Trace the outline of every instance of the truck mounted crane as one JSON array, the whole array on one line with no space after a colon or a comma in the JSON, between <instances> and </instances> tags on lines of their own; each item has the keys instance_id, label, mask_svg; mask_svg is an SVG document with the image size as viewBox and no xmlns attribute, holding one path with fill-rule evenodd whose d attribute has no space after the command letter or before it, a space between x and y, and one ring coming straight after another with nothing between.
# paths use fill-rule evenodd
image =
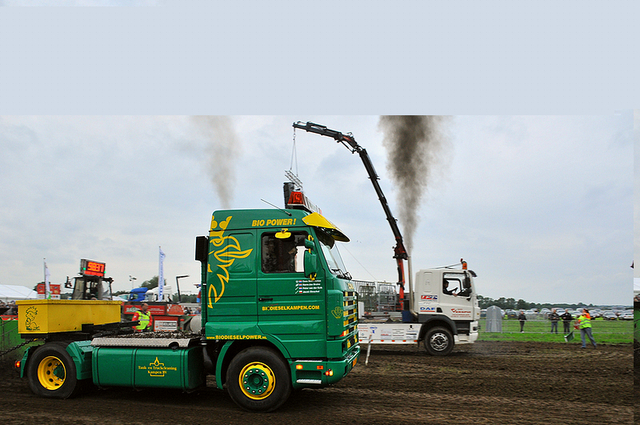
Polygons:
<instances>
[{"instance_id":1,"label":"truck mounted crane","mask_svg":"<svg viewBox=\"0 0 640 425\"><path fill-rule=\"evenodd\" d=\"M400 306L402 311L408 311L409 305L405 300L405 285L404 260L408 260L408 254L403 243L403 238L397 223L396 219L393 215L386 199L378 182L379 178L375 170L372 162L365 148L359 145L351 133L345 134L322 125L310 122L295 122L292 127L325 136L330 137L343 144L352 154L357 153L360 157L366 170L386 216L396 241L393 258L395 258L397 263Z\"/></svg>"},{"instance_id":2,"label":"truck mounted crane","mask_svg":"<svg viewBox=\"0 0 640 425\"><path fill-rule=\"evenodd\" d=\"M455 344L466 344L475 342L478 337L480 311L476 292L473 284L474 272L468 269L465 261L461 259L462 270L455 270L448 266L440 268L419 270L415 275L409 288L405 292L404 260L408 260L408 254L404 246L402 235L378 182L379 178L366 150L357 143L351 133L343 133L312 122L295 122L292 127L332 138L346 147L353 153L358 153L373 185L396 240L394 251L398 272L398 296L400 303L402 322L397 322L390 316L382 318L383 322L371 317L365 317L358 322L358 332L360 341L368 344L366 364L372 344L406 344L423 342L426 350L429 354L443 356L451 352ZM368 314L363 305L361 310Z\"/></svg>"}]
</instances>

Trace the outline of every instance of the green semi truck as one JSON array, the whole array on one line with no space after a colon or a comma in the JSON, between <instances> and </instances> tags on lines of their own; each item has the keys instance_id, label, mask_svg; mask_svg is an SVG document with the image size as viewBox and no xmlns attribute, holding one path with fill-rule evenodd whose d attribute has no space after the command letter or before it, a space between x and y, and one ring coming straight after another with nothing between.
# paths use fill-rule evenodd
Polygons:
<instances>
[{"instance_id":1,"label":"green semi truck","mask_svg":"<svg viewBox=\"0 0 640 425\"><path fill-rule=\"evenodd\" d=\"M287 209L241 210L224 210L213 213L209 235L196 237L196 260L201 261L202 307L202 330L198 335L148 337L139 333L120 335L124 326L130 333L131 323L119 323L120 303L113 301L78 301L39 300L19 302L19 332L24 339L40 339L45 343L28 349L18 366L35 394L46 397L66 398L75 394L83 383L92 383L99 387L172 388L189 392L206 385L206 375L214 375L217 388L225 388L235 403L249 411L272 411L282 405L294 389L320 388L342 380L356 364L359 358L357 294L341 259L336 242L349 240L338 228L320 214L305 207L306 199L301 192L290 191Z\"/></svg>"}]
</instances>

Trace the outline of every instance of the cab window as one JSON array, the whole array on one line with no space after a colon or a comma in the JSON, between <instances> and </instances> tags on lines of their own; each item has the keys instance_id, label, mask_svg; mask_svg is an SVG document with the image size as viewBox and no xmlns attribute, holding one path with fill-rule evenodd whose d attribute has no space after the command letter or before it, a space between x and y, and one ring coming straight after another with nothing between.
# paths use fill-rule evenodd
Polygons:
<instances>
[{"instance_id":1,"label":"cab window","mask_svg":"<svg viewBox=\"0 0 640 425\"><path fill-rule=\"evenodd\" d=\"M449 295L460 296L468 296L471 292L471 288L466 288L464 284L464 275L459 273L444 273L442 286L443 290L443 294Z\"/></svg>"},{"instance_id":2,"label":"cab window","mask_svg":"<svg viewBox=\"0 0 640 425\"><path fill-rule=\"evenodd\" d=\"M262 235L261 244L261 268L264 273L291 273L304 271L303 258L305 248L304 241L307 237L307 232L287 232L289 237L283 238L282 232L275 233L266 233Z\"/></svg>"}]
</instances>

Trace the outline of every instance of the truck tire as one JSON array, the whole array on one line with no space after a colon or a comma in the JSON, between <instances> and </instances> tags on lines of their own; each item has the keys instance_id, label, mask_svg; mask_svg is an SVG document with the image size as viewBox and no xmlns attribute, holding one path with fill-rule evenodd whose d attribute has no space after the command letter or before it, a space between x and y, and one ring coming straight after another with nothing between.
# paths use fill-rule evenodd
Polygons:
<instances>
[{"instance_id":1,"label":"truck tire","mask_svg":"<svg viewBox=\"0 0 640 425\"><path fill-rule=\"evenodd\" d=\"M43 397L65 399L73 395L78 390L78 383L75 365L71 357L66 350L66 344L55 342L51 343L47 343L37 349L27 365L27 373L30 388L34 394Z\"/></svg>"},{"instance_id":2,"label":"truck tire","mask_svg":"<svg viewBox=\"0 0 640 425\"><path fill-rule=\"evenodd\" d=\"M277 409L288 399L292 389L289 367L285 360L274 350L264 347L249 347L235 356L230 363L227 372L227 388L230 396L234 402L245 410L267 412Z\"/></svg>"},{"instance_id":3,"label":"truck tire","mask_svg":"<svg viewBox=\"0 0 640 425\"><path fill-rule=\"evenodd\" d=\"M424 339L424 345L426 350L430 355L437 356L445 356L451 353L455 342L452 334L449 330L443 327L435 327L428 330Z\"/></svg>"}]
</instances>

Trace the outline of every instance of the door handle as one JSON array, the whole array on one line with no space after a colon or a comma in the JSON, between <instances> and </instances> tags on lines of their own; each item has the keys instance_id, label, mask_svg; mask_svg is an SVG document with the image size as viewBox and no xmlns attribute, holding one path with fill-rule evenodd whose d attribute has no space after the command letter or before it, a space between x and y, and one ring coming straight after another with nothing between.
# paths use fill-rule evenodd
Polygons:
<instances>
[{"instance_id":1,"label":"door handle","mask_svg":"<svg viewBox=\"0 0 640 425\"><path fill-rule=\"evenodd\" d=\"M260 297L259 296L258 301L273 301L273 298L268 298Z\"/></svg>"}]
</instances>

